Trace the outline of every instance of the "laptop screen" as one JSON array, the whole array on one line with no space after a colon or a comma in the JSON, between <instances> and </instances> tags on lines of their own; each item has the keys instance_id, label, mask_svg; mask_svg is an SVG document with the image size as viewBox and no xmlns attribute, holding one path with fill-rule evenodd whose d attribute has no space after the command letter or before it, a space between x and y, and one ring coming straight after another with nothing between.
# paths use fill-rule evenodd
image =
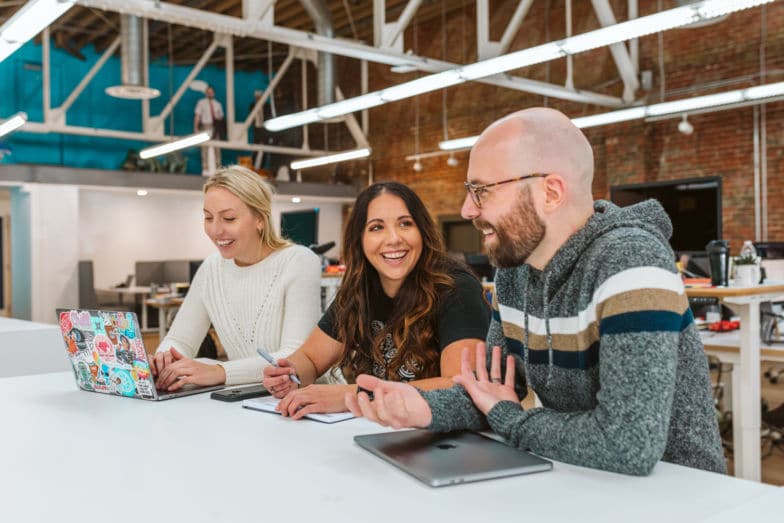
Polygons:
<instances>
[{"instance_id":1,"label":"laptop screen","mask_svg":"<svg viewBox=\"0 0 784 523\"><path fill-rule=\"evenodd\" d=\"M135 313L88 310L73 310L57 309L60 328L74 373L78 387L83 390L143 399L155 399L155 390L146 353Z\"/></svg>"}]
</instances>

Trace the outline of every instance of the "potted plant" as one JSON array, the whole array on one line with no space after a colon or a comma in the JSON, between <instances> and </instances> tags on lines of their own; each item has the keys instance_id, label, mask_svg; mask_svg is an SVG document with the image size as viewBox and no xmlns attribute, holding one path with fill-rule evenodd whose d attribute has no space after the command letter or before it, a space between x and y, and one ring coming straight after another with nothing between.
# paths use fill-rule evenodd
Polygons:
<instances>
[{"instance_id":1,"label":"potted plant","mask_svg":"<svg viewBox=\"0 0 784 523\"><path fill-rule=\"evenodd\" d=\"M758 257L754 255L746 254L732 258L735 271L735 275L734 282L735 286L741 286L745 287L750 286L757 285L760 279L760 273L758 261Z\"/></svg>"}]
</instances>

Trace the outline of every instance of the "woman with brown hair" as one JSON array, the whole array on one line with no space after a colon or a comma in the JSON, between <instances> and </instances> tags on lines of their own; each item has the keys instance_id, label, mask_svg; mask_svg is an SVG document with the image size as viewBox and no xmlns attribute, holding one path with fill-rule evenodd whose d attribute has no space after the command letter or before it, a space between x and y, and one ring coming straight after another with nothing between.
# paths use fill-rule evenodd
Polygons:
<instances>
[{"instance_id":1,"label":"woman with brown hair","mask_svg":"<svg viewBox=\"0 0 784 523\"><path fill-rule=\"evenodd\" d=\"M356 392L356 385L314 384L315 379L335 367L341 369L350 383L356 375L367 373L383 379L409 382L423 390L453 386L451 377L459 373L462 347L473 348L486 337L491 312L484 299L481 284L462 266L446 255L440 235L422 201L410 188L395 182L373 184L359 195L346 225L342 253L347 269L334 301L304 344L293 355L278 361L279 367L266 367L263 384L275 396L282 399L278 406L279 411L296 419L310 413L347 411L344 399L346 392ZM290 378L296 373L302 384L300 389Z\"/></svg>"}]
</instances>

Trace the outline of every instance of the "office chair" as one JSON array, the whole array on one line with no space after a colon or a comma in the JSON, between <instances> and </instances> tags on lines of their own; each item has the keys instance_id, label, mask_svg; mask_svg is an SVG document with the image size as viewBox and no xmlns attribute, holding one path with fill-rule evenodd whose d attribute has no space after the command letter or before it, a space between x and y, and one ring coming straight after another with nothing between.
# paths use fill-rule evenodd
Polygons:
<instances>
[{"instance_id":1,"label":"office chair","mask_svg":"<svg viewBox=\"0 0 784 523\"><path fill-rule=\"evenodd\" d=\"M766 457L771 454L774 448L778 448L784 451L784 403L769 411L765 404L761 417L763 433L763 440L770 443L770 447L763 457Z\"/></svg>"},{"instance_id":2,"label":"office chair","mask_svg":"<svg viewBox=\"0 0 784 523\"><path fill-rule=\"evenodd\" d=\"M780 321L784 321L784 315L775 313L771 302L764 302L760 304L760 337L762 342L769 345L777 343L784 343L784 338L782 338L781 333L778 326ZM784 370L784 364L777 364L770 367L765 371L764 376L773 384L777 384L781 375Z\"/></svg>"},{"instance_id":3,"label":"office chair","mask_svg":"<svg viewBox=\"0 0 784 523\"><path fill-rule=\"evenodd\" d=\"M317 255L318 255L321 261L322 271L328 264L329 266L328 260L325 255L326 252L335 247L336 243L334 241L330 241L322 244L310 244L309 249Z\"/></svg>"},{"instance_id":4,"label":"office chair","mask_svg":"<svg viewBox=\"0 0 784 523\"><path fill-rule=\"evenodd\" d=\"M722 362L717 356L708 355L709 368L712 373L716 373L715 381L712 386L714 406L719 427L720 435L722 446L727 453L732 453L733 448L732 444L733 440L732 427L732 411L725 409L724 404L725 388L725 384L722 378L732 372L732 365Z\"/></svg>"}]
</instances>

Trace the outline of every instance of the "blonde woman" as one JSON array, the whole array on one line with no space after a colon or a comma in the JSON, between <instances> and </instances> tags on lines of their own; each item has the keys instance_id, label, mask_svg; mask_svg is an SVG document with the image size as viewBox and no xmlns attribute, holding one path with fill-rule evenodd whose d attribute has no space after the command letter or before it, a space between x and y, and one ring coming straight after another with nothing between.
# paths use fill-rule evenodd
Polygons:
<instances>
[{"instance_id":1,"label":"blonde woman","mask_svg":"<svg viewBox=\"0 0 784 523\"><path fill-rule=\"evenodd\" d=\"M272 188L254 172L239 166L231 166L217 172L204 184L204 231L219 250L202 263L167 336L161 341L151 365L158 389L174 391L186 384L209 385L223 384L232 385L262 381L264 367L268 364L255 352L259 347L278 358L287 356L299 347L316 324L320 314L320 264L317 256L305 247L294 245L279 236L273 228L271 218ZM211 323L214 327L230 361L193 360Z\"/></svg>"}]
</instances>

